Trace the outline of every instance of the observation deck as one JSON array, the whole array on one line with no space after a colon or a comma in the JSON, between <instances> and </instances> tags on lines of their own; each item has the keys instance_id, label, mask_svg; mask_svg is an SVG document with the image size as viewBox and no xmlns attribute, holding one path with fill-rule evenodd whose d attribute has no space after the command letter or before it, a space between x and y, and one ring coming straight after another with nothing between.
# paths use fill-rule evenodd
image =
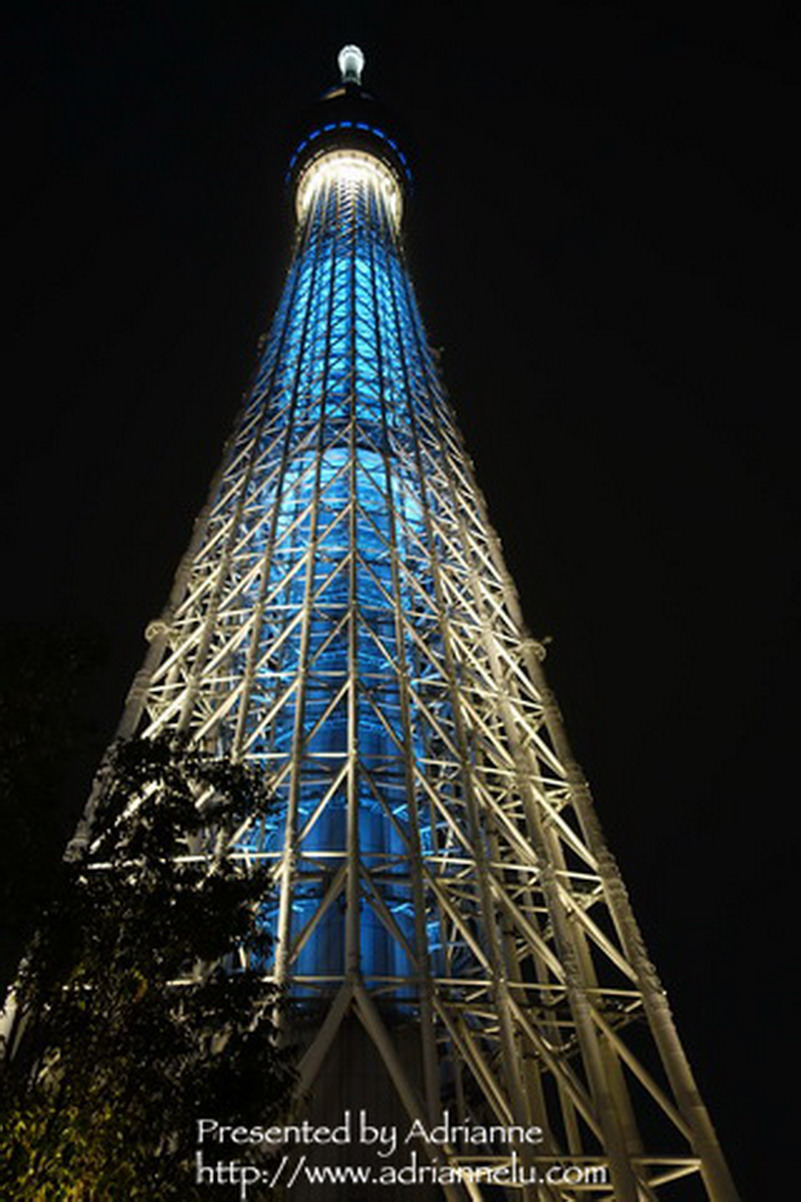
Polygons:
<instances>
[{"instance_id":1,"label":"observation deck","mask_svg":"<svg viewBox=\"0 0 801 1202\"><path fill-rule=\"evenodd\" d=\"M411 173L397 133L395 117L362 87L361 78L365 57L357 46L345 46L339 56L341 80L303 114L290 160L287 178L294 192L297 217L302 219L320 185L333 177L367 178L384 193L396 222L400 222L404 195L411 181Z\"/></svg>"}]
</instances>

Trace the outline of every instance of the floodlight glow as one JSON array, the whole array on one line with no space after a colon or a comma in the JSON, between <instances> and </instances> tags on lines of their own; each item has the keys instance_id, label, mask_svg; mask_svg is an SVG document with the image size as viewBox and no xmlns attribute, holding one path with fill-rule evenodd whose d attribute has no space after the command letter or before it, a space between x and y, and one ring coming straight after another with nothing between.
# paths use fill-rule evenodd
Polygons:
<instances>
[{"instance_id":1,"label":"floodlight glow","mask_svg":"<svg viewBox=\"0 0 801 1202\"><path fill-rule=\"evenodd\" d=\"M305 216L319 190L329 185L343 184L353 187L365 186L378 192L382 197L395 226L399 226L402 208L401 191L395 175L380 160L369 154L354 150L334 150L315 159L307 166L299 180L296 197L296 210L299 221Z\"/></svg>"}]
</instances>

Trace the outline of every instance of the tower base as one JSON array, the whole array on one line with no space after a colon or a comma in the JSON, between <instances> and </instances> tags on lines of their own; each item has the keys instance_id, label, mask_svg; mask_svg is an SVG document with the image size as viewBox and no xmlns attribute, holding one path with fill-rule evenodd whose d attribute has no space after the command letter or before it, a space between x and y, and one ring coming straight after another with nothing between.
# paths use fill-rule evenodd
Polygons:
<instances>
[{"instance_id":1,"label":"tower base","mask_svg":"<svg viewBox=\"0 0 801 1202\"><path fill-rule=\"evenodd\" d=\"M307 1162L287 1198L289 1202L389 1202L397 1197L423 1202L438 1202L446 1196L438 1186L425 1182L426 1170L430 1164L422 1139L408 1138L413 1122L403 1105L376 1046L355 1014L346 1016L300 1109L299 1122L307 1121L310 1129L319 1134L330 1130L332 1139L298 1148L298 1157L306 1152ZM409 1075L414 1079L413 1066L420 1061L419 1034L412 1025L393 1029L393 1039ZM316 1031L308 1030L305 1034L309 1042Z\"/></svg>"}]
</instances>

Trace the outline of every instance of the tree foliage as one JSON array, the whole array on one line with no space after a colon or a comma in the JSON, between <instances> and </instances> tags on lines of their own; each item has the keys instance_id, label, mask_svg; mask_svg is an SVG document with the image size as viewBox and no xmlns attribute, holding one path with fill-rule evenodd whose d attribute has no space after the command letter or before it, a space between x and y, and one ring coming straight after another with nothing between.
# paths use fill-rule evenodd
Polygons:
<instances>
[{"instance_id":1,"label":"tree foliage","mask_svg":"<svg viewBox=\"0 0 801 1202\"><path fill-rule=\"evenodd\" d=\"M191 1167L196 1119L204 1115L235 1124L262 1121L286 1112L294 1079L290 1055L278 1047L272 1017L278 998L262 983L260 967L270 947L263 920L269 892L264 868L247 866L229 853L230 839L244 818L266 813L270 802L262 780L253 770L205 755L170 737L120 742L113 748L103 769L86 845L62 866L59 886L38 927L18 983L22 1033L7 1064L2 1083L3 1132L0 1137L0 1194L22 1199L194 1198ZM197 1196L210 1197L207 1185Z\"/></svg>"}]
</instances>

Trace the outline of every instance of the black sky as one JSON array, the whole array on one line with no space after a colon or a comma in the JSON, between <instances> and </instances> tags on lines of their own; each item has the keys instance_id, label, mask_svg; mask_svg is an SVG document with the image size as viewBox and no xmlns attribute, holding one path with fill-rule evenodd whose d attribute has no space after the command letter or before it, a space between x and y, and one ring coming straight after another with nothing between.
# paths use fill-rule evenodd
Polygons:
<instances>
[{"instance_id":1,"label":"black sky","mask_svg":"<svg viewBox=\"0 0 801 1202\"><path fill-rule=\"evenodd\" d=\"M164 4L25 6L8 29L9 68L2 82L6 175L2 253L9 300L2 533L5 570L0 621L83 622L106 642L109 657L86 702L111 734L144 646L142 630L161 608L229 429L286 268L291 222L283 179L294 115L334 81L337 48L356 40L368 55L365 82L406 124L416 183L406 219L409 259L432 343L444 347L444 373L534 634L552 636L547 668L744 1197L781 1197L778 1146L787 1146L789 1089L781 1087L792 1027L788 949L795 744L793 635L797 566L791 507L796 472L795 231L789 193L794 153L790 64L794 57L779 9L712 15L695 6L554 3L546 8L453 4Z\"/></svg>"}]
</instances>

